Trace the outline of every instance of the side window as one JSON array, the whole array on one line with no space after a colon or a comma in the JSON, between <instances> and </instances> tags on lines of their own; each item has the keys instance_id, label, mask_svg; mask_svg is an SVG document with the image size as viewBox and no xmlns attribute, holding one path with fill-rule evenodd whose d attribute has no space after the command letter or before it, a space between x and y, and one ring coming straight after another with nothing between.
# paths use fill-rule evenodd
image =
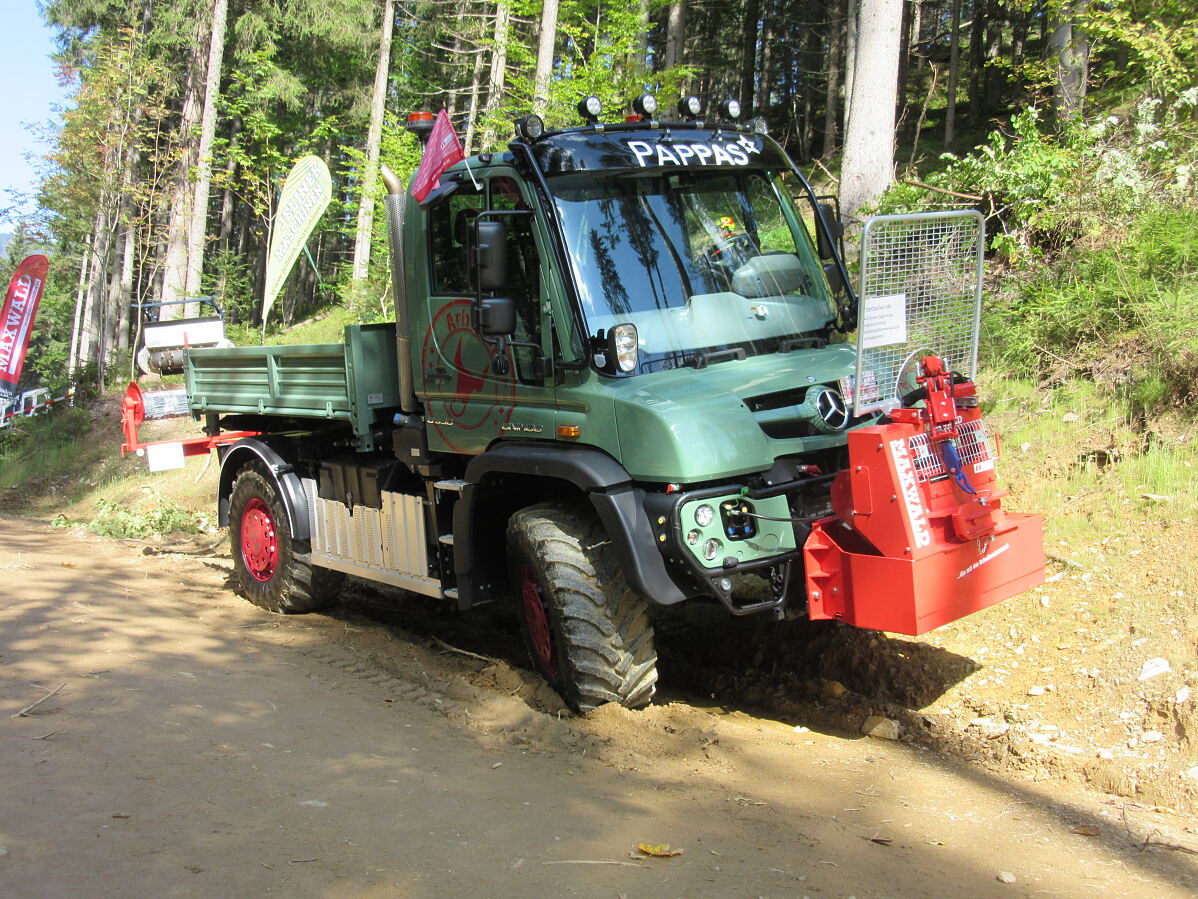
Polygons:
<instances>
[{"instance_id":1,"label":"side window","mask_svg":"<svg viewBox=\"0 0 1198 899\"><path fill-rule=\"evenodd\" d=\"M497 217L506 225L509 250L509 285L506 291L516 304L517 326L513 340L541 344L541 268L533 230L533 217L530 213ZM496 177L490 180L490 209L498 211L531 212L514 178ZM533 350L521 347L514 350L521 380L532 380L531 361L536 354Z\"/></svg>"},{"instance_id":2,"label":"side window","mask_svg":"<svg viewBox=\"0 0 1198 899\"><path fill-rule=\"evenodd\" d=\"M484 205L482 191L464 183L445 201L437 204L429 210L429 234L433 295L448 296L473 294L473 287L469 281L468 237L471 223Z\"/></svg>"}]
</instances>

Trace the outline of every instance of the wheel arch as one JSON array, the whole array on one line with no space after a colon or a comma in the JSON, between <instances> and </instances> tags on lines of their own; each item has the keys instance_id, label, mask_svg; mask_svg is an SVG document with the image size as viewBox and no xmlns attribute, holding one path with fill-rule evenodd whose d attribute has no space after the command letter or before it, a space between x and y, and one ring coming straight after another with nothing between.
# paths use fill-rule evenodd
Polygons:
<instances>
[{"instance_id":1,"label":"wheel arch","mask_svg":"<svg viewBox=\"0 0 1198 899\"><path fill-rule=\"evenodd\" d=\"M311 539L311 524L308 503L301 481L293 466L277 449L264 441L256 438L243 438L231 446L223 455L218 486L218 524L223 527L228 526L230 513L230 498L237 475L248 464L259 463L273 480L286 509L292 536L296 539L307 540Z\"/></svg>"},{"instance_id":2,"label":"wheel arch","mask_svg":"<svg viewBox=\"0 0 1198 899\"><path fill-rule=\"evenodd\" d=\"M479 535L494 535L497 528L506 529L508 517L519 509L548 500L586 500L596 512L618 556L631 588L653 604L672 604L687 599L668 573L643 504L644 491L637 488L622 465L606 453L587 447L515 442L496 446L471 461L465 472L466 487L454 511L454 563L461 607L497 598L507 577L501 539L478 539ZM487 545L501 547L498 555L480 550Z\"/></svg>"}]
</instances>

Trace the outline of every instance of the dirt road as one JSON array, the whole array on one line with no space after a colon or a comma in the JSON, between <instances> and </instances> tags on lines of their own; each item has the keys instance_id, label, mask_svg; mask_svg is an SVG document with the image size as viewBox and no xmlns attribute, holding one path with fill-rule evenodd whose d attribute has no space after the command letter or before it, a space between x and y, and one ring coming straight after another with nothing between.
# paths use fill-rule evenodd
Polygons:
<instances>
[{"instance_id":1,"label":"dirt road","mask_svg":"<svg viewBox=\"0 0 1198 899\"><path fill-rule=\"evenodd\" d=\"M833 735L691 702L666 702L639 714L605 708L586 719L572 718L532 677L482 639L463 645L456 623L418 637L359 608L293 619L264 614L231 593L223 545L162 548L144 555L141 545L0 517L0 895L13 897L290 895L295 896L1029 896L1033 895L1192 896L1198 888L1198 828L1191 820L1053 786L1006 783L979 769L899 743ZM686 850L670 858L634 857L640 843ZM62 685L62 689L20 718L12 715Z\"/></svg>"}]
</instances>

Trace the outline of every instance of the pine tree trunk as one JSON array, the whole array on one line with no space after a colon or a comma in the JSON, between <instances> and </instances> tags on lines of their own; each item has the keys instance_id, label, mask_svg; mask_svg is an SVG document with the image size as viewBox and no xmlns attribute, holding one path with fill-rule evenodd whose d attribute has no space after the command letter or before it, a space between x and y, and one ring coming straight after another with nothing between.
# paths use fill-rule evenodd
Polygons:
<instances>
[{"instance_id":1,"label":"pine tree trunk","mask_svg":"<svg viewBox=\"0 0 1198 899\"><path fill-rule=\"evenodd\" d=\"M552 75L556 42L559 5L558 0L543 0L534 82L533 111L543 115L549 104L549 87Z\"/></svg>"},{"instance_id":2,"label":"pine tree trunk","mask_svg":"<svg viewBox=\"0 0 1198 899\"><path fill-rule=\"evenodd\" d=\"M844 155L840 187L840 202L843 213L852 219L863 206L874 203L893 180L895 108L902 10L902 0L862 0L860 10L860 30Z\"/></svg>"},{"instance_id":3,"label":"pine tree trunk","mask_svg":"<svg viewBox=\"0 0 1198 899\"><path fill-rule=\"evenodd\" d=\"M87 275L90 268L90 259L95 238L94 230L86 239L81 259L72 327L68 360L68 380L73 381L80 358L81 341L83 330L83 317L85 309L85 298L87 283Z\"/></svg>"},{"instance_id":4,"label":"pine tree trunk","mask_svg":"<svg viewBox=\"0 0 1198 899\"><path fill-rule=\"evenodd\" d=\"M507 56L510 38L511 5L510 0L498 0L496 12L489 86L484 116L485 121L481 145L483 150L489 149L496 139L496 125L492 118L499 110L503 103L506 77Z\"/></svg>"},{"instance_id":5,"label":"pine tree trunk","mask_svg":"<svg viewBox=\"0 0 1198 899\"><path fill-rule=\"evenodd\" d=\"M861 0L845 0L846 6L846 40L845 61L844 106L842 132L847 135L852 109L851 99L853 94L858 51L859 35L859 17Z\"/></svg>"},{"instance_id":6,"label":"pine tree trunk","mask_svg":"<svg viewBox=\"0 0 1198 899\"><path fill-rule=\"evenodd\" d=\"M669 7L667 22L667 31L664 61L664 68L669 69L684 62L685 32L687 13L686 0L674 0Z\"/></svg>"},{"instance_id":7,"label":"pine tree trunk","mask_svg":"<svg viewBox=\"0 0 1198 899\"><path fill-rule=\"evenodd\" d=\"M944 143L947 148L954 141L959 77L961 0L951 0L952 5L950 35L950 50L949 73L947 89L945 127Z\"/></svg>"},{"instance_id":8,"label":"pine tree trunk","mask_svg":"<svg viewBox=\"0 0 1198 899\"><path fill-rule=\"evenodd\" d=\"M1089 0L1075 0L1062 7L1059 18L1052 23L1047 45L1048 59L1053 76L1053 106L1058 123L1063 124L1081 117L1086 96L1090 47L1089 38L1078 22L1088 9Z\"/></svg>"},{"instance_id":9,"label":"pine tree trunk","mask_svg":"<svg viewBox=\"0 0 1198 899\"><path fill-rule=\"evenodd\" d=\"M204 43L198 32L190 57L185 85L181 117L177 134L179 157L170 184L170 201L163 263L161 301L173 303L186 297L188 266L188 248L191 229L191 217L194 206L194 192L191 176L198 162L199 147L196 132L201 122L203 102L201 94L203 78ZM160 311L162 320L181 318L185 312L182 306L163 306Z\"/></svg>"},{"instance_id":10,"label":"pine tree trunk","mask_svg":"<svg viewBox=\"0 0 1198 899\"><path fill-rule=\"evenodd\" d=\"M197 170L189 228L185 290L189 297L199 296L202 291L202 278L206 239L209 200L212 172L212 148L216 126L216 105L218 100L223 62L224 42L228 0L213 0L211 28L206 69L206 79L197 152ZM192 317L199 315L199 304L188 303L185 316Z\"/></svg>"},{"instance_id":11,"label":"pine tree trunk","mask_svg":"<svg viewBox=\"0 0 1198 899\"><path fill-rule=\"evenodd\" d=\"M970 26L969 63L969 115L973 126L980 126L986 117L983 101L983 87L985 75L985 59L984 55L986 18L989 4L988 0L974 0L972 20Z\"/></svg>"},{"instance_id":12,"label":"pine tree trunk","mask_svg":"<svg viewBox=\"0 0 1198 899\"><path fill-rule=\"evenodd\" d=\"M750 114L755 93L757 56L761 7L760 0L746 0L744 11L744 20L742 36L740 81L739 86L739 99L745 114Z\"/></svg>"},{"instance_id":13,"label":"pine tree trunk","mask_svg":"<svg viewBox=\"0 0 1198 899\"><path fill-rule=\"evenodd\" d=\"M353 260L352 277L355 281L364 281L368 275L375 202L375 188L378 177L381 136L386 99L394 16L393 0L384 0L382 33L373 89L370 120L366 146L367 158L362 180Z\"/></svg>"},{"instance_id":14,"label":"pine tree trunk","mask_svg":"<svg viewBox=\"0 0 1198 899\"><path fill-rule=\"evenodd\" d=\"M839 96L841 85L841 60L844 43L844 4L837 0L832 5L832 17L830 29L826 89L824 130L821 157L828 157L835 151L837 144L837 127L839 120Z\"/></svg>"},{"instance_id":15,"label":"pine tree trunk","mask_svg":"<svg viewBox=\"0 0 1198 899\"><path fill-rule=\"evenodd\" d=\"M473 151L479 107L479 100L482 88L482 80L485 62L483 51L476 51L471 83L469 104L464 142L464 151L467 155L471 155Z\"/></svg>"}]
</instances>

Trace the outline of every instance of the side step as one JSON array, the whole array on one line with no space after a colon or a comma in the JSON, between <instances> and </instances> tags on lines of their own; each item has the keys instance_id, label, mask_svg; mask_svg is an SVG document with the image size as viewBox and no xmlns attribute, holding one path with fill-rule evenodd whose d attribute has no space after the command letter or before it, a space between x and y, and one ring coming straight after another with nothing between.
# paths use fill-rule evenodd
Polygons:
<instances>
[{"instance_id":1,"label":"side step","mask_svg":"<svg viewBox=\"0 0 1198 899\"><path fill-rule=\"evenodd\" d=\"M434 487L440 490L459 493L463 491L465 487L470 485L471 482L463 479L447 479L434 482Z\"/></svg>"}]
</instances>

